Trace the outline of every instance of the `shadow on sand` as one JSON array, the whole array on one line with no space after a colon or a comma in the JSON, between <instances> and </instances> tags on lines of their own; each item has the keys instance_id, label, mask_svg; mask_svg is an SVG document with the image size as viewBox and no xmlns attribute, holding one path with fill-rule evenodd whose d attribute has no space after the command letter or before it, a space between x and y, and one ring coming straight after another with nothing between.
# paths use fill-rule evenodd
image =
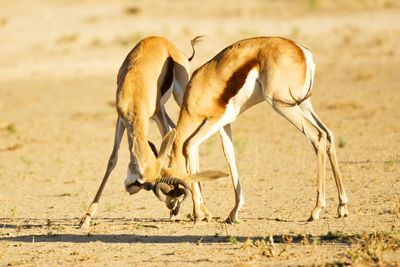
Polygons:
<instances>
[{"instance_id":1,"label":"shadow on sand","mask_svg":"<svg viewBox=\"0 0 400 267\"><path fill-rule=\"evenodd\" d=\"M29 235L13 237L0 238L0 242L9 241L9 242L38 243L52 243L56 242L67 243L88 243L92 242L113 243L123 243L164 244L195 243L211 244L220 243L232 243L231 238L224 236L211 236L189 235L179 235L175 236L171 235L146 235L124 234L81 234L60 234L56 235ZM345 239L331 238L327 236L291 235L274 235L273 237L274 243L283 244L287 243L296 244L303 244L307 239L307 243L311 243L315 240L325 243L334 243L349 244L351 240ZM254 237L235 236L235 242L244 242L248 239L255 240L263 239L269 241L270 237L252 236Z\"/></svg>"},{"instance_id":2,"label":"shadow on sand","mask_svg":"<svg viewBox=\"0 0 400 267\"><path fill-rule=\"evenodd\" d=\"M64 243L88 243L92 242L115 243L142 243L147 244L154 243L158 244L189 243L206 243L210 244L217 243L226 243L233 242L231 237L212 235L208 236L196 235L151 235L129 234L91 234L83 229L82 233L72 234L57 233L41 234L19 235L15 237L0 237L0 242L47 243L59 242ZM234 242L244 242L248 239L254 240L263 239L270 243L272 237L274 243L282 243L280 244L290 243L297 244L310 243L315 240L326 243L336 243L349 244L350 240L347 238L339 238L334 236L324 235L316 236L300 234L278 234L271 236L234 236ZM0 228L13 229L13 228L32 229L40 228L49 229L60 227L59 226L76 228L79 218L36 219L22 218L15 218L7 223L0 224ZM174 223L167 219L139 218L103 218L94 220L95 223L116 223L120 224L139 223L141 227L158 228L157 224L170 223ZM280 219L266 218L254 218L257 220L268 220L279 221L283 223L292 222ZM185 224L192 224L191 220L185 220L178 222ZM0 221L6 222L8 218L0 218ZM224 223L216 218L218 223Z\"/></svg>"}]
</instances>

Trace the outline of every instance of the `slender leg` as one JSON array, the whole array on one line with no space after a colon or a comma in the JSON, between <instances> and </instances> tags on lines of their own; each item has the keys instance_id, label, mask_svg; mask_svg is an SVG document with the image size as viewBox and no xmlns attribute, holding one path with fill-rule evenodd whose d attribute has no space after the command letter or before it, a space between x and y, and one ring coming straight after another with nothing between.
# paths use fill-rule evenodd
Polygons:
<instances>
[{"instance_id":1,"label":"slender leg","mask_svg":"<svg viewBox=\"0 0 400 267\"><path fill-rule=\"evenodd\" d=\"M194 224L196 224L204 219L210 220L210 215L209 213L206 215L201 207L201 202L202 204L203 200L199 183L196 182L191 184L192 195L193 207L194 220Z\"/></svg>"},{"instance_id":2,"label":"slender leg","mask_svg":"<svg viewBox=\"0 0 400 267\"><path fill-rule=\"evenodd\" d=\"M165 111L165 116L168 124L171 129L177 128L176 127L176 126L174 122L173 121Z\"/></svg>"},{"instance_id":3,"label":"slender leg","mask_svg":"<svg viewBox=\"0 0 400 267\"><path fill-rule=\"evenodd\" d=\"M154 116L152 118L156 123L160 132L161 136L163 137L173 128L175 128L175 126L171 119L168 116L165 110L164 106L161 106L159 112ZM148 141L149 144L155 156L158 157L158 152L155 145L150 141Z\"/></svg>"},{"instance_id":4,"label":"slender leg","mask_svg":"<svg viewBox=\"0 0 400 267\"><path fill-rule=\"evenodd\" d=\"M197 165L198 149L199 145L219 130L228 123L231 121L217 120L212 121L208 120L202 124L198 130L190 139L187 143L185 147L185 155L189 161L190 171L192 174L198 171ZM197 188L196 182L192 186L193 192L194 216L195 224L203 219L204 215L200 206L202 201L200 188ZM205 208L203 206L203 211Z\"/></svg>"},{"instance_id":5,"label":"slender leg","mask_svg":"<svg viewBox=\"0 0 400 267\"><path fill-rule=\"evenodd\" d=\"M156 122L162 136L165 136L171 129L176 128L176 127L174 123L168 115L165 110L164 106L161 106L159 111L154 118ZM179 219L179 210L182 203L179 201L177 205L176 204L175 209L170 209L170 220L174 220Z\"/></svg>"},{"instance_id":6,"label":"slender leg","mask_svg":"<svg viewBox=\"0 0 400 267\"><path fill-rule=\"evenodd\" d=\"M196 183L198 184L200 190L201 200L200 204L200 208L205 215L205 220L208 222L210 222L212 218L212 215L208 210L205 205L205 202L203 197L201 196L203 195L202 186L200 182ZM198 173L200 170L199 152L197 149L196 158L196 167Z\"/></svg>"},{"instance_id":7,"label":"slender leg","mask_svg":"<svg viewBox=\"0 0 400 267\"><path fill-rule=\"evenodd\" d=\"M162 136L162 137L166 135L171 129L173 127L171 127L169 122L168 119L170 120L166 113L165 109L162 105L160 108L160 111L155 115L154 119L157 125Z\"/></svg>"},{"instance_id":8,"label":"slender leg","mask_svg":"<svg viewBox=\"0 0 400 267\"><path fill-rule=\"evenodd\" d=\"M140 172L139 165L139 163L134 153L134 127L132 122L130 122L132 121L127 119L124 121L127 132L128 144L130 156L130 162L128 166L128 171L133 174L136 173L136 174ZM147 131L147 125L143 126L145 130L146 133Z\"/></svg>"},{"instance_id":9,"label":"slender leg","mask_svg":"<svg viewBox=\"0 0 400 267\"><path fill-rule=\"evenodd\" d=\"M339 202L338 209L338 217L347 217L349 213L347 207L348 198L345 192L342 180L342 176L340 171L335 148L334 135L332 131L328 129L317 115L313 108L310 100L308 99L301 104L300 107L307 118L314 121L326 132L328 141L327 146L327 151L332 169L334 174L335 182L337 187L338 193Z\"/></svg>"},{"instance_id":10,"label":"slender leg","mask_svg":"<svg viewBox=\"0 0 400 267\"><path fill-rule=\"evenodd\" d=\"M305 116L300 107L296 105L292 107L274 106L275 110L280 114L290 121L292 124L306 135L313 145L317 155L317 176L318 180L317 193L317 198L316 205L312 212L311 216L309 219L309 221L319 219L319 215L322 208L326 206L325 195L325 178L326 156L326 133L316 124ZM317 136L313 130L314 129L318 132Z\"/></svg>"},{"instance_id":11,"label":"slender leg","mask_svg":"<svg viewBox=\"0 0 400 267\"><path fill-rule=\"evenodd\" d=\"M331 144L328 149L328 153L332 168L334 172L334 175L336 184L338 191L339 200L338 211L338 217L347 217L349 214L347 207L348 199L343 186L341 174L339 168L336 152L334 143L333 142L333 135L331 139L332 139Z\"/></svg>"},{"instance_id":12,"label":"slender leg","mask_svg":"<svg viewBox=\"0 0 400 267\"><path fill-rule=\"evenodd\" d=\"M204 219L208 221L208 222L211 221L212 217L211 213L208 211L205 205L204 200L202 196L202 188L200 183L199 182L191 183L192 193L193 191L192 198L194 204L193 209L194 207L194 222L195 224L203 220ZM189 169L190 173L194 173L199 172L199 163L198 150L197 148L193 148L189 157Z\"/></svg>"},{"instance_id":13,"label":"slender leg","mask_svg":"<svg viewBox=\"0 0 400 267\"><path fill-rule=\"evenodd\" d=\"M200 183L196 182L191 184L193 205L194 221L195 225L196 224L204 219L208 221L210 221L212 217L212 216L205 207L204 202L202 195L202 191ZM188 158L188 163L189 172L191 173L195 173L199 171L198 164L198 150L195 148L193 148Z\"/></svg>"},{"instance_id":14,"label":"slender leg","mask_svg":"<svg viewBox=\"0 0 400 267\"><path fill-rule=\"evenodd\" d=\"M239 210L243 207L244 203L244 197L242 192L235 160L235 156L234 147L232 141L231 126L229 124L220 129L220 135L222 143L223 149L229 168L231 176L233 186L235 194L235 205L226 221L228 223L233 223L237 222L237 218Z\"/></svg>"},{"instance_id":15,"label":"slender leg","mask_svg":"<svg viewBox=\"0 0 400 267\"><path fill-rule=\"evenodd\" d=\"M200 208L205 216L205 220L208 222L210 222L212 219L212 215L208 210L206 207L204 199L202 196L203 195L202 186L200 182L196 183L198 184L200 190L201 200L200 204Z\"/></svg>"},{"instance_id":16,"label":"slender leg","mask_svg":"<svg viewBox=\"0 0 400 267\"><path fill-rule=\"evenodd\" d=\"M115 133L114 144L112 152L107 165L107 168L100 186L96 194L94 199L88 208L85 214L80 221L79 228L88 227L90 223L91 218L96 212L99 200L102 193L109 177L111 173L115 167L117 163L118 156L118 152L121 140L124 133L125 128L121 118L118 116Z\"/></svg>"}]
</instances>

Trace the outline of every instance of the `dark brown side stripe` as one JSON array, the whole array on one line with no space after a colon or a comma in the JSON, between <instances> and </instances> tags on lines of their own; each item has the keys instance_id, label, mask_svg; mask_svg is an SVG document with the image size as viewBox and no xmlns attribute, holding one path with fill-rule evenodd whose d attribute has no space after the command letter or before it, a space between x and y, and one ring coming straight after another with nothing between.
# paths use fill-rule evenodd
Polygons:
<instances>
[{"instance_id":1,"label":"dark brown side stripe","mask_svg":"<svg viewBox=\"0 0 400 267\"><path fill-rule=\"evenodd\" d=\"M226 106L231 98L235 96L243 86L245 82L249 72L255 67L259 65L259 61L256 59L251 59L237 69L228 80L222 94L219 99L221 104Z\"/></svg>"},{"instance_id":2,"label":"dark brown side stripe","mask_svg":"<svg viewBox=\"0 0 400 267\"><path fill-rule=\"evenodd\" d=\"M173 81L174 73L173 71L174 67L174 60L170 57L169 56L164 64L164 67L166 67L166 75L163 81L160 90L161 88L161 95L164 95L168 90L171 86Z\"/></svg>"}]
</instances>

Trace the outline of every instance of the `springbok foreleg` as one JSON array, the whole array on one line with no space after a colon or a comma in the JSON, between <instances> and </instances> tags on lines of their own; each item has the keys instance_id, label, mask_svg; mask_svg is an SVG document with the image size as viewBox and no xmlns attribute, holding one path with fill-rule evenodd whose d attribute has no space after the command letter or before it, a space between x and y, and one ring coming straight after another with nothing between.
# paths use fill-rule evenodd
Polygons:
<instances>
[{"instance_id":1,"label":"springbok foreleg","mask_svg":"<svg viewBox=\"0 0 400 267\"><path fill-rule=\"evenodd\" d=\"M200 206L201 211L205 214L205 220L208 222L210 222L212 218L212 217L211 213L207 210L203 196L203 192L201 183L199 182L195 184L198 186L200 197L201 197ZM191 156L194 158L194 162L196 165L196 172L200 172L200 166L199 155L199 151L197 148L197 151Z\"/></svg>"},{"instance_id":2,"label":"springbok foreleg","mask_svg":"<svg viewBox=\"0 0 400 267\"><path fill-rule=\"evenodd\" d=\"M195 173L198 169L198 158L198 149L199 145L219 130L231 121L219 120L205 120L197 131L190 139L187 143L185 149L185 154L188 158L189 156L190 170L191 173ZM200 188L196 189L196 183L194 183L192 195L194 207L194 220L195 224L202 220L204 217L203 213L205 213L207 221L211 219L211 216L206 209L202 200Z\"/></svg>"},{"instance_id":3,"label":"springbok foreleg","mask_svg":"<svg viewBox=\"0 0 400 267\"><path fill-rule=\"evenodd\" d=\"M97 209L98 203L105 186L110 175L117 163L118 157L118 152L120 145L121 140L124 133L125 127L121 118L118 117L116 125L113 149L107 165L107 168L100 186L96 194L94 199L88 208L85 214L80 221L79 228L90 226L89 225L92 217L95 213Z\"/></svg>"},{"instance_id":4,"label":"springbok foreleg","mask_svg":"<svg viewBox=\"0 0 400 267\"><path fill-rule=\"evenodd\" d=\"M194 219L194 223L196 224L204 219L208 221L212 220L212 216L205 206L202 194L202 190L201 186L199 182L196 182L191 184L192 193L193 207ZM190 153L188 158L189 165L189 169L190 173L195 173L199 172L198 163L198 148L196 147L197 148L192 147L191 149L190 147Z\"/></svg>"},{"instance_id":5,"label":"springbok foreleg","mask_svg":"<svg viewBox=\"0 0 400 267\"><path fill-rule=\"evenodd\" d=\"M176 126L172 120L168 115L166 111L164 106L161 106L159 111L153 118L156 122L162 136L165 136L171 129L176 128ZM170 210L170 220L174 220L179 219L179 212L181 204L182 204L183 198L172 198L167 196L166 199L166 204L167 206ZM170 208L173 207L172 209Z\"/></svg>"},{"instance_id":6,"label":"springbok foreleg","mask_svg":"<svg viewBox=\"0 0 400 267\"><path fill-rule=\"evenodd\" d=\"M200 143L206 139L200 140L198 139L205 133L210 130L210 123L205 120L200 125L194 134L187 142L184 149L188 170L191 173L195 173L199 171L198 146L199 148ZM212 220L212 216L205 207L202 195L202 191L199 183L197 182L191 183L193 205L194 223L196 224L204 219L208 221Z\"/></svg>"}]
</instances>

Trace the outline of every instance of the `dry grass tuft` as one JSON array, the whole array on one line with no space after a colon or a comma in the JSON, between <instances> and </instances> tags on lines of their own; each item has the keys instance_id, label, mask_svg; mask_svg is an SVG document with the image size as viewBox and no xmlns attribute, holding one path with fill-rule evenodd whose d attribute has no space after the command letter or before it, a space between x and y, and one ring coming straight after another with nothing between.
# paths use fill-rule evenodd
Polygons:
<instances>
[{"instance_id":1,"label":"dry grass tuft","mask_svg":"<svg viewBox=\"0 0 400 267\"><path fill-rule=\"evenodd\" d=\"M399 162L399 158L398 160L397 156L393 156L388 160L384 161L384 172L392 172L396 171L397 163Z\"/></svg>"},{"instance_id":2,"label":"dry grass tuft","mask_svg":"<svg viewBox=\"0 0 400 267\"><path fill-rule=\"evenodd\" d=\"M255 256L254 254L252 257L253 258L260 256L270 258L279 256L287 250L287 245L284 246L283 249L280 249L275 245L273 236L270 236L268 240L264 239L257 239L253 241L252 239L248 238L246 240L241 248L242 249L253 249L257 247L258 251Z\"/></svg>"},{"instance_id":3,"label":"dry grass tuft","mask_svg":"<svg viewBox=\"0 0 400 267\"><path fill-rule=\"evenodd\" d=\"M346 140L341 137L339 137L338 147L340 148L344 148L345 147L347 143Z\"/></svg>"},{"instance_id":4,"label":"dry grass tuft","mask_svg":"<svg viewBox=\"0 0 400 267\"><path fill-rule=\"evenodd\" d=\"M244 243L242 247L241 248L243 249L254 248L255 246L252 240L250 239L252 238L247 238Z\"/></svg>"},{"instance_id":5,"label":"dry grass tuft","mask_svg":"<svg viewBox=\"0 0 400 267\"><path fill-rule=\"evenodd\" d=\"M100 46L104 45L102 41L100 39L96 38L95 38L92 40L91 41L89 45L91 47L102 47Z\"/></svg>"},{"instance_id":6,"label":"dry grass tuft","mask_svg":"<svg viewBox=\"0 0 400 267\"><path fill-rule=\"evenodd\" d=\"M396 263L391 261L396 261L398 262L399 258L395 259L390 257L385 257L385 254L390 254L394 252L398 253L400 248L400 239L391 235L385 233L379 233L368 234L366 233L362 234L361 238L356 238L352 243L351 248L347 251L347 256L351 261L352 264L371 264L380 266L391 265Z\"/></svg>"},{"instance_id":7,"label":"dry grass tuft","mask_svg":"<svg viewBox=\"0 0 400 267\"><path fill-rule=\"evenodd\" d=\"M140 13L141 12L140 8L133 6L125 8L124 13L127 15L136 15Z\"/></svg>"},{"instance_id":8,"label":"dry grass tuft","mask_svg":"<svg viewBox=\"0 0 400 267\"><path fill-rule=\"evenodd\" d=\"M22 148L22 144L16 143L11 145L10 145L4 148L0 148L0 151L11 151L18 150L16 149Z\"/></svg>"},{"instance_id":9,"label":"dry grass tuft","mask_svg":"<svg viewBox=\"0 0 400 267\"><path fill-rule=\"evenodd\" d=\"M66 35L61 36L55 41L59 44L71 44L75 42L79 39L79 35L77 34L68 34Z\"/></svg>"},{"instance_id":10,"label":"dry grass tuft","mask_svg":"<svg viewBox=\"0 0 400 267\"><path fill-rule=\"evenodd\" d=\"M348 101L346 102L338 102L329 104L325 106L326 109L331 110L340 110L349 111L353 110L362 109L363 107L363 105L354 101Z\"/></svg>"},{"instance_id":11,"label":"dry grass tuft","mask_svg":"<svg viewBox=\"0 0 400 267\"><path fill-rule=\"evenodd\" d=\"M359 82L364 81L368 81L374 78L374 74L372 73L360 73L356 74L353 78L354 81Z\"/></svg>"},{"instance_id":12,"label":"dry grass tuft","mask_svg":"<svg viewBox=\"0 0 400 267\"><path fill-rule=\"evenodd\" d=\"M227 238L227 242L234 244L237 244L239 241L237 237L233 236L230 236L230 234Z\"/></svg>"},{"instance_id":13,"label":"dry grass tuft","mask_svg":"<svg viewBox=\"0 0 400 267\"><path fill-rule=\"evenodd\" d=\"M6 26L8 22L9 21L5 18L1 18L0 21L0 27Z\"/></svg>"},{"instance_id":14,"label":"dry grass tuft","mask_svg":"<svg viewBox=\"0 0 400 267\"><path fill-rule=\"evenodd\" d=\"M16 125L13 123L6 122L0 121L0 130L6 130L7 132L11 134L15 134L17 131Z\"/></svg>"}]
</instances>

